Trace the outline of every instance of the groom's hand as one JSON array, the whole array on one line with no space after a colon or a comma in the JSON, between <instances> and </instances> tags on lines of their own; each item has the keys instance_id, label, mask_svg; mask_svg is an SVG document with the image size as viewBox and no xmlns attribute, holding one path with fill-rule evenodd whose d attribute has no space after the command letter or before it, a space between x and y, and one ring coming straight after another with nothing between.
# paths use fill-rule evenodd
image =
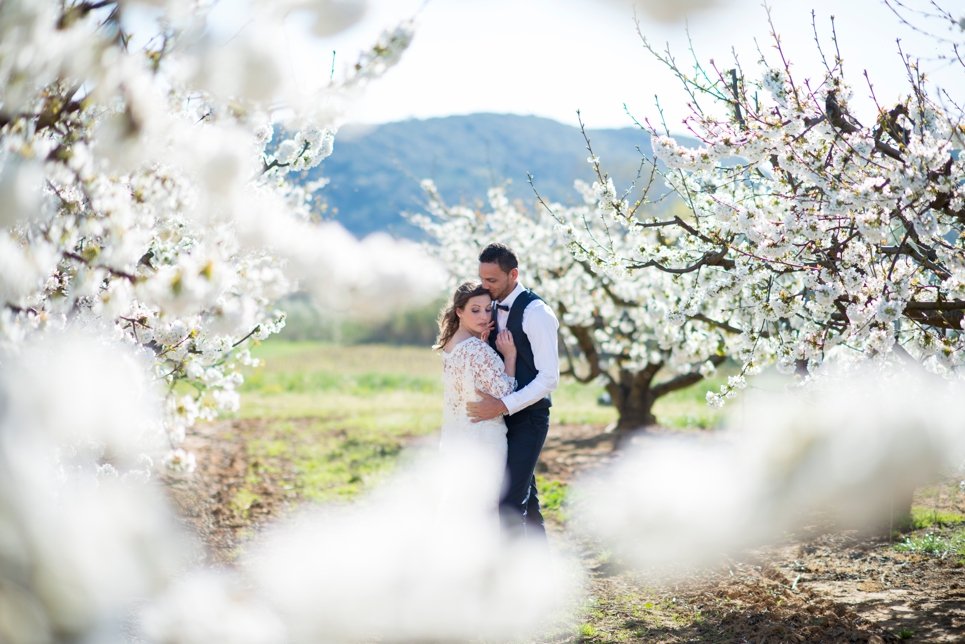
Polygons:
<instances>
[{"instance_id":1,"label":"groom's hand","mask_svg":"<svg viewBox=\"0 0 965 644\"><path fill-rule=\"evenodd\" d=\"M492 419L508 412L507 408L503 402L487 393L477 389L476 392L482 399L477 402L468 402L466 406L468 415L473 422L477 422Z\"/></svg>"}]
</instances>

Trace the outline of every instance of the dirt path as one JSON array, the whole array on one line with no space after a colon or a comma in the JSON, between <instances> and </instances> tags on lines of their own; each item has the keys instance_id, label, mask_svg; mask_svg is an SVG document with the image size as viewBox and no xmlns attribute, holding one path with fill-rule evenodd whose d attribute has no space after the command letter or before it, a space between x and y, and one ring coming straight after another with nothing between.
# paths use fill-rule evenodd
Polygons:
<instances>
[{"instance_id":1,"label":"dirt path","mask_svg":"<svg viewBox=\"0 0 965 644\"><path fill-rule=\"evenodd\" d=\"M644 576L611 569L607 566L591 566L593 595L608 599L626 592L627 588L645 589L644 595L675 604L675 613L700 613L700 627L650 631L654 641L880 642L884 641L965 642L965 572L960 562L947 558L899 552L889 540L869 538L856 533L815 530L785 544L759 550L741 562L732 562L721 570L709 572L678 588L647 588ZM590 426L555 427L543 453L540 468L545 477L566 481L578 473L616 458L613 439ZM943 511L965 512L962 496L951 491L955 481L916 496L915 504ZM616 618L633 608L632 602L623 601L623 606L611 606ZM651 438L658 438L669 432L655 429ZM660 601L644 601L659 608Z\"/></svg>"},{"instance_id":2,"label":"dirt path","mask_svg":"<svg viewBox=\"0 0 965 644\"><path fill-rule=\"evenodd\" d=\"M815 531L783 544L770 547L671 587L653 585L644 574L620 570L600 549L566 534L561 525L553 525L552 532L581 556L590 577L587 619L578 635L571 632L548 638L546 642L609 641L670 642L952 642L965 641L965 575L957 560L896 551L892 542L862 538L853 533ZM249 535L266 522L289 511L300 502L291 485L294 475L284 462L260 462L251 458L245 444L265 430L261 420L219 422L204 426L190 438L188 447L196 453L199 466L193 479L169 482L169 489L184 518L204 539L212 562L231 563ZM548 479L566 483L577 474L616 458L611 438L592 426L554 426L544 449L539 472ZM927 498L916 498L916 504L965 513L960 494L939 488L931 490Z\"/></svg>"}]
</instances>

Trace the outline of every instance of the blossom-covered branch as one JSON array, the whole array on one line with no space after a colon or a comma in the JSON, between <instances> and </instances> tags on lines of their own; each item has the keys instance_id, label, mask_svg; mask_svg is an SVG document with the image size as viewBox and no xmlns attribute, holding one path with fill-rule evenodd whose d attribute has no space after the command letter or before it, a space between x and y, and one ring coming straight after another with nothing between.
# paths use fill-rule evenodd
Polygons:
<instances>
[{"instance_id":1,"label":"blossom-covered branch","mask_svg":"<svg viewBox=\"0 0 965 644\"><path fill-rule=\"evenodd\" d=\"M826 69L820 78L796 79L775 25L771 22L773 61L763 54L758 72L745 71L739 60L726 70L711 63L688 72L668 53L643 44L681 80L685 91L702 99L682 121L698 143L683 145L664 125L646 121L661 176L691 212L674 218L628 216L627 204L615 199L611 208L598 212L602 223L635 240L620 248L588 238L585 226L571 229L572 241L592 257L592 265L604 274L621 275L631 270L642 284L659 278L655 275L691 274L700 293L713 293L723 305L709 317L717 328L741 332L734 355L752 369L774 358L786 371L812 371L832 355L885 359L898 354L912 356L929 370L947 374L960 372L963 362L963 302L965 298L965 185L965 163L959 153L963 116L925 76L912 56L896 52L896 70L909 78L908 92L883 104L870 88L877 111L860 115L852 105L856 89L844 71L832 31L833 56L826 57L816 30L816 40ZM593 189L613 195L614 189L599 180Z\"/></svg>"}]
</instances>

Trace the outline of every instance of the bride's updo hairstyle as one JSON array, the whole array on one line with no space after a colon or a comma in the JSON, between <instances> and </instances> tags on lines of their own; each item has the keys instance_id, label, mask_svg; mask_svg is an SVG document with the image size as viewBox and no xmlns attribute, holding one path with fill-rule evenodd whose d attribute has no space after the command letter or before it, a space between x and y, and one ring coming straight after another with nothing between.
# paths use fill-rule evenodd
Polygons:
<instances>
[{"instance_id":1,"label":"bride's updo hairstyle","mask_svg":"<svg viewBox=\"0 0 965 644\"><path fill-rule=\"evenodd\" d=\"M456 288L450 304L443 309L438 317L439 335L432 349L441 350L455 334L459 327L459 319L455 311L464 309L469 300L474 297L482 295L489 296L489 292L479 282L465 282Z\"/></svg>"}]
</instances>

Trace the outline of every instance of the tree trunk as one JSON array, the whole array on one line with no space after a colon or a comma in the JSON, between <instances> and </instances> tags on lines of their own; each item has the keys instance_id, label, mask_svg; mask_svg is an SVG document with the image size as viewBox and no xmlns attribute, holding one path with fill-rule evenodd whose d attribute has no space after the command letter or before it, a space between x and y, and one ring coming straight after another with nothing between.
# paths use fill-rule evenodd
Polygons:
<instances>
[{"instance_id":1,"label":"tree trunk","mask_svg":"<svg viewBox=\"0 0 965 644\"><path fill-rule=\"evenodd\" d=\"M635 373L622 371L618 382L611 381L607 386L612 402L618 413L617 432L623 433L644 428L657 422L652 410L653 404L656 399L651 388L653 377L660 366L654 366L641 372Z\"/></svg>"}]
</instances>

